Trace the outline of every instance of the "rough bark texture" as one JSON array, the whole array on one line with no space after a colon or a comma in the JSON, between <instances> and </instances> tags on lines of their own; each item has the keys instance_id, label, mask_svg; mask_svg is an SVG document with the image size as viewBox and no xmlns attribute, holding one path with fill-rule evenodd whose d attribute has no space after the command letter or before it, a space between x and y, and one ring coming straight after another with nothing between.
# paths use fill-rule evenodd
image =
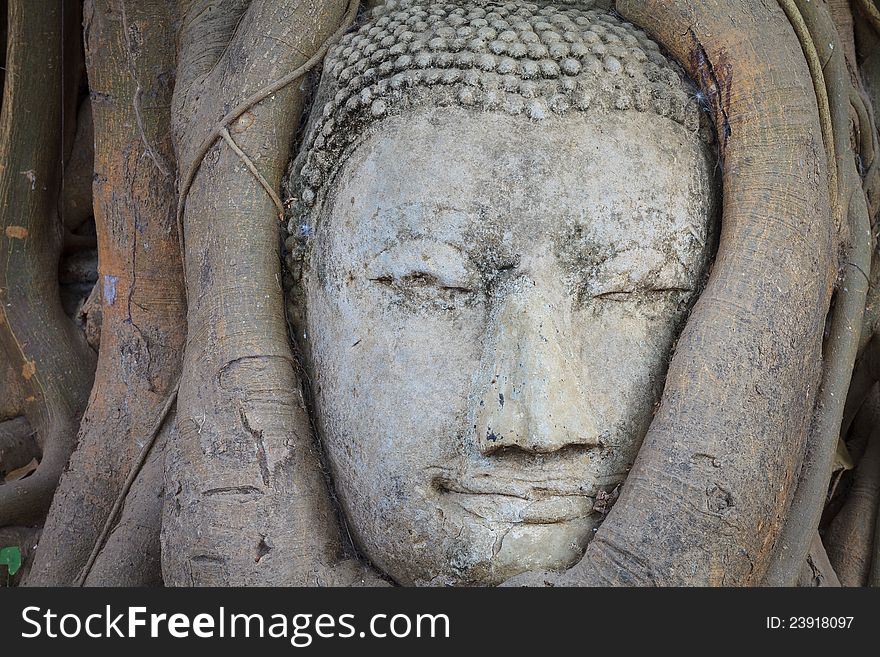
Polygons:
<instances>
[{"instance_id":1,"label":"rough bark texture","mask_svg":"<svg viewBox=\"0 0 880 657\"><path fill-rule=\"evenodd\" d=\"M81 103L78 115L78 124L70 158L68 159L65 169L60 208L63 226L69 231L76 231L93 213L93 197L92 193L94 165L94 132L90 98Z\"/></svg>"},{"instance_id":2,"label":"rough bark texture","mask_svg":"<svg viewBox=\"0 0 880 657\"><path fill-rule=\"evenodd\" d=\"M20 414L22 407L22 398L19 381L21 377L20 371L14 371L12 364L6 356L4 351L0 348L0 392L0 416L3 420L12 419Z\"/></svg>"},{"instance_id":3,"label":"rough bark texture","mask_svg":"<svg viewBox=\"0 0 880 657\"><path fill-rule=\"evenodd\" d=\"M842 44L845 50L845 55L848 61L855 63L856 59L853 25L853 15L850 5L850 0L825 0L829 12L833 19Z\"/></svg>"},{"instance_id":4,"label":"rough bark texture","mask_svg":"<svg viewBox=\"0 0 880 657\"><path fill-rule=\"evenodd\" d=\"M880 404L877 397L878 393L876 387L857 418L853 430L853 434L868 433L868 440L854 473L852 483L843 506L834 518L826 531L826 544L830 561L844 586L863 586L868 583L880 489L880 432L877 424L880 419Z\"/></svg>"},{"instance_id":5,"label":"rough bark texture","mask_svg":"<svg viewBox=\"0 0 880 657\"><path fill-rule=\"evenodd\" d=\"M70 584L81 570L133 464L177 381L185 338L185 302L175 214L176 201L173 151L170 136L170 106L174 75L174 51L170 48L173 7L171 0L94 0L86 5L87 62L96 135L94 192L103 303L100 353L95 384L80 431L79 445L59 488L45 526L38 556L29 583L40 585ZM126 499L127 513L141 520L117 527L102 562L120 562L92 573L88 583L106 585L133 585L159 582L158 540L161 511L161 454L155 454L150 466L142 471L138 490Z\"/></svg>"},{"instance_id":6,"label":"rough bark texture","mask_svg":"<svg viewBox=\"0 0 880 657\"><path fill-rule=\"evenodd\" d=\"M160 557L160 537L162 504L164 489L164 450L166 442L175 440L176 434L173 428L173 417L169 417L166 423L169 429L156 443L126 499L125 505L116 525L84 580L84 586L159 586L163 585Z\"/></svg>"},{"instance_id":7,"label":"rough bark texture","mask_svg":"<svg viewBox=\"0 0 880 657\"><path fill-rule=\"evenodd\" d=\"M39 458L40 454L33 432L26 418L18 417L11 420L0 422L0 484L6 474L25 465L35 458Z\"/></svg>"},{"instance_id":8,"label":"rough bark texture","mask_svg":"<svg viewBox=\"0 0 880 657\"><path fill-rule=\"evenodd\" d=\"M178 439L167 449L165 474L168 495L163 518L163 576L169 585L313 584L327 580L327 568L339 555L338 531L303 402L300 380L288 338L280 276L278 213L266 192L227 144L218 141L204 158L188 195L184 213L188 309L188 345L178 403ZM227 3L193 0L181 2L180 65L174 103L176 146L180 171L187 171L203 138L230 107L303 64L338 27L346 7L344 2L300 2L272 0ZM273 189L278 189L302 107L301 87L295 82L252 108L229 127L229 132Z\"/></svg>"},{"instance_id":9,"label":"rough bark texture","mask_svg":"<svg viewBox=\"0 0 880 657\"><path fill-rule=\"evenodd\" d=\"M59 478L75 444L77 426L91 386L95 358L83 336L61 308L57 273L62 234L57 212L63 145L58 129L63 117L75 112L75 85L63 71L62 60L74 60L79 44L79 4L72 0L17 0L9 3L9 42L0 132L0 218L0 340L12 371L19 373L24 396L23 413L36 431L44 453L39 469L29 478L0 486L0 526L37 522L47 510Z\"/></svg>"},{"instance_id":10,"label":"rough bark texture","mask_svg":"<svg viewBox=\"0 0 880 657\"><path fill-rule=\"evenodd\" d=\"M824 545L818 532L814 531L813 537L808 555L802 566L797 582L797 586L804 587L841 587L841 582L830 561Z\"/></svg>"},{"instance_id":11,"label":"rough bark texture","mask_svg":"<svg viewBox=\"0 0 880 657\"><path fill-rule=\"evenodd\" d=\"M807 62L812 61L811 74L823 117L823 133L831 177L832 217L839 233L840 267L836 299L827 323L821 388L817 398L815 415L808 437L808 448L797 480L797 489L765 580L768 585L793 585L807 555L824 506L845 409L845 402L862 336L862 327L873 246L867 199L860 174L856 167L856 156L870 168L873 160L874 127L868 120L860 124L853 112L855 102L860 102L859 89L853 85L836 28L824 5L804 0L787 0L787 13L799 35ZM857 140L859 131L866 139Z\"/></svg>"},{"instance_id":12,"label":"rough bark texture","mask_svg":"<svg viewBox=\"0 0 880 657\"><path fill-rule=\"evenodd\" d=\"M869 20L862 9L854 8L854 29L857 54L858 75L862 82L869 111L873 110L876 128L876 114L880 109L880 8L876 13L875 20ZM880 181L875 180L874 185L867 188L871 216L875 219L880 208ZM866 308L866 313L873 321L869 324L872 334L877 325L877 319L880 307L877 297L880 292L880 285L873 290L870 300L875 304L873 308ZM880 170L880 158L876 158L873 167ZM872 283L880 277L880 273L876 278L872 276ZM853 3L860 6L860 2Z\"/></svg>"}]
</instances>

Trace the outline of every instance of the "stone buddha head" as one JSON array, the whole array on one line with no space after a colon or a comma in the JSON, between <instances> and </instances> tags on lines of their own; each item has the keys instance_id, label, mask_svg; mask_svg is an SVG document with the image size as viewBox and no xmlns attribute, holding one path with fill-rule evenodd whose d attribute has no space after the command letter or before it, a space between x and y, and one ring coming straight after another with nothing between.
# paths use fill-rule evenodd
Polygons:
<instances>
[{"instance_id":1,"label":"stone buddha head","mask_svg":"<svg viewBox=\"0 0 880 657\"><path fill-rule=\"evenodd\" d=\"M378 6L328 54L300 153L290 170L291 213L288 263L293 274L290 309L312 391L315 420L345 522L358 550L393 581L409 585L494 584L526 570L564 569L579 560L638 452L659 400L674 343L707 274L712 247L715 205L714 158L700 128L700 111L678 69L642 31L587 2L400 1Z\"/></svg>"}]
</instances>

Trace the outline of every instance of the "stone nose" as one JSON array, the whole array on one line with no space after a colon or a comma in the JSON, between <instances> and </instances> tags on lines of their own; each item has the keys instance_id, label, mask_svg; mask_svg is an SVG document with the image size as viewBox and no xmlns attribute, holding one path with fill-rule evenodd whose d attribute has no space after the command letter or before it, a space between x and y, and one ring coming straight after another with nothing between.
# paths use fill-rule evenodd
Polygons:
<instances>
[{"instance_id":1,"label":"stone nose","mask_svg":"<svg viewBox=\"0 0 880 657\"><path fill-rule=\"evenodd\" d=\"M486 378L476 417L476 437L480 451L485 456L508 447L532 453L551 453L572 445L598 446L598 430L585 391L579 352L571 331L571 314L563 300L532 284L506 296L491 318L482 372Z\"/></svg>"}]
</instances>

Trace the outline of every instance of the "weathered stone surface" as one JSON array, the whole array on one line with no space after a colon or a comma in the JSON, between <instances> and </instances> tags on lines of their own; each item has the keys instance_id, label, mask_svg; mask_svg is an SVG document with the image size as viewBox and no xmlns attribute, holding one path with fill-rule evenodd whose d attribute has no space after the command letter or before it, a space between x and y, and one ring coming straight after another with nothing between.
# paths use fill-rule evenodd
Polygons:
<instances>
[{"instance_id":1,"label":"weathered stone surface","mask_svg":"<svg viewBox=\"0 0 880 657\"><path fill-rule=\"evenodd\" d=\"M383 572L402 585L494 584L526 570L564 569L577 561L616 496L650 422L677 334L704 280L714 238L714 162L695 125L651 107L618 107L614 100L619 71L606 65L595 76L597 94L587 111L549 112L541 119L480 103L461 102L461 91L482 92L482 84L442 90L423 84L402 85L381 113L364 104L363 122L346 124L338 104L314 109L312 134L349 143L338 150L306 143L307 162L332 153L313 198L291 220L292 315L311 383L318 431L326 452L339 501L357 547ZM479 16L478 3L430 3L430 7L467 7L471 13L447 13L443 20L461 27L501 29L502 19L515 31L524 19L541 35L540 20L558 24L560 38L522 39L505 43L582 43L592 35L632 36L644 51L659 54L638 31L606 15L569 7L512 3L506 17ZM382 10L357 33L375 39L409 24ZM429 12L402 43L439 38ZM663 89L684 99L686 87L670 64L663 64ZM328 63L319 97L335 86L342 70L331 59L348 56L336 52ZM421 70L415 57L400 63L402 74ZM425 3L401 3L408 11L426 13Z\"/></svg>"}]
</instances>

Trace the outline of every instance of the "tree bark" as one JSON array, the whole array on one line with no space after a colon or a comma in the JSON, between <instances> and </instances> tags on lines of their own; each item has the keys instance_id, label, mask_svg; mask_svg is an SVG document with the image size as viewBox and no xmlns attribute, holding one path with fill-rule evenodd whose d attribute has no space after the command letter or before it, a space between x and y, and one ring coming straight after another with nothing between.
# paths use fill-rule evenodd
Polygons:
<instances>
[{"instance_id":1,"label":"tree bark","mask_svg":"<svg viewBox=\"0 0 880 657\"><path fill-rule=\"evenodd\" d=\"M823 130L831 179L834 219L839 236L840 256L836 297L826 328L828 335L824 347L822 380L803 464L798 475L797 486L783 529L767 572L766 584L794 586L803 561L807 556L824 507L845 411L845 403L859 349L864 338L862 329L873 246L867 195L855 161L857 156L870 166L873 155L874 125L868 120L860 124L853 103L862 101L850 75L835 25L825 6L805 0L788 0L790 17L799 33L806 58L814 61L812 75L821 110L824 103ZM869 139L857 140L859 133Z\"/></svg>"},{"instance_id":2,"label":"tree bark","mask_svg":"<svg viewBox=\"0 0 880 657\"><path fill-rule=\"evenodd\" d=\"M33 459L40 456L38 447L34 438L34 434L26 418L19 417L11 420L0 422L0 484L6 474L29 463Z\"/></svg>"},{"instance_id":3,"label":"tree bark","mask_svg":"<svg viewBox=\"0 0 880 657\"><path fill-rule=\"evenodd\" d=\"M185 337L185 302L175 214L176 203L174 158L170 135L170 109L175 61L172 28L174 9L172 0L93 0L86 5L87 61L95 130L94 191L102 307L101 345L95 383L80 431L79 444L53 502L29 585L69 585L81 571L140 450L178 379ZM145 493L128 497L125 508L141 518L140 522L118 526L105 558L132 565L127 569L104 568L92 574L89 583L104 585L133 585L159 582L158 539L162 494L156 490L162 455L156 454L151 465L140 474Z\"/></svg>"},{"instance_id":4,"label":"tree bark","mask_svg":"<svg viewBox=\"0 0 880 657\"><path fill-rule=\"evenodd\" d=\"M203 161L194 163L203 139L232 106L302 65L339 26L346 7L344 2L295 2L291 0L254 0L249 4L189 0L181 3L180 64L174 102L176 148L181 172L200 166L185 201L185 255L188 308L188 342L178 404L177 427L179 435L166 454L165 482L168 492L163 519L162 560L166 585L304 585L329 582L340 551L337 520L330 502L304 404L300 378L287 333L280 268L281 226L276 207L255 177L224 141L215 142ZM255 105L229 126L231 136L273 189L279 189L293 137L303 109L303 94L298 80Z\"/></svg>"},{"instance_id":5,"label":"tree bark","mask_svg":"<svg viewBox=\"0 0 880 657\"><path fill-rule=\"evenodd\" d=\"M0 526L38 522L48 509L55 488L76 441L76 430L91 386L95 357L81 333L63 311L59 296L58 265L62 235L57 210L64 136L57 130L63 118L76 110L76 81L63 70L63 60L74 60L79 44L79 8L76 0L10 0L9 5L9 42L0 131L0 217L0 342L13 372L19 373L23 396L23 413L36 431L44 454L38 470L28 478L0 486Z\"/></svg>"},{"instance_id":6,"label":"tree bark","mask_svg":"<svg viewBox=\"0 0 880 657\"><path fill-rule=\"evenodd\" d=\"M61 210L62 223L67 231L76 231L93 213L93 197L92 192L94 168L94 142L95 138L90 100L86 99L81 103L78 115L78 124L70 158L65 168L64 184L62 189Z\"/></svg>"},{"instance_id":7,"label":"tree bark","mask_svg":"<svg viewBox=\"0 0 880 657\"><path fill-rule=\"evenodd\" d=\"M880 419L880 402L876 386L859 415L853 430L869 434L867 444L853 474L853 482L847 494L846 500L826 531L826 544L830 561L844 586L867 586L873 552L874 532L880 493L880 428L877 423Z\"/></svg>"},{"instance_id":8,"label":"tree bark","mask_svg":"<svg viewBox=\"0 0 880 657\"><path fill-rule=\"evenodd\" d=\"M841 587L841 581L831 563L822 540L818 531L814 531L808 555L800 571L797 582L797 587Z\"/></svg>"}]
</instances>

